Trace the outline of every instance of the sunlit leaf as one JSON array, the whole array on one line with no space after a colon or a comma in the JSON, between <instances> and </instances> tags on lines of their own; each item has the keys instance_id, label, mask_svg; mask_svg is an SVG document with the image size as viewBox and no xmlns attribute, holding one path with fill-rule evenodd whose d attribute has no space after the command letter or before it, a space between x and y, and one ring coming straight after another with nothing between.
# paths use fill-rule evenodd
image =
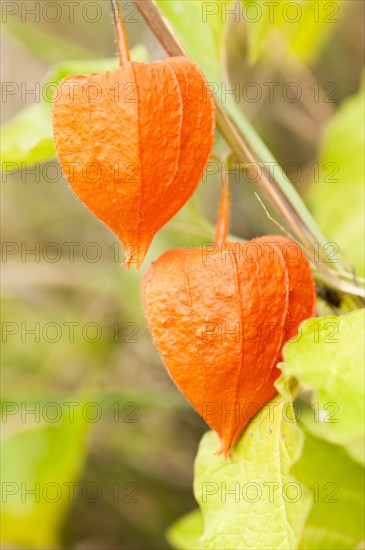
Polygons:
<instances>
[{"instance_id":1,"label":"sunlit leaf","mask_svg":"<svg viewBox=\"0 0 365 550\"><path fill-rule=\"evenodd\" d=\"M220 82L221 78L223 47L225 27L226 15L232 4L232 0L225 1L219 0L212 2L208 2L205 0L157 0L157 4L172 26L178 38L181 40L189 55L200 67L204 72L209 81Z\"/></svg>"},{"instance_id":2,"label":"sunlit leaf","mask_svg":"<svg viewBox=\"0 0 365 550\"><path fill-rule=\"evenodd\" d=\"M313 506L306 522L303 539L303 548L310 550L342 550L351 549L358 545L363 540L365 511L364 506L364 472L362 468L350 459L343 448L313 437L310 433L305 432L305 443L301 458L292 470L293 475L310 489L313 499Z\"/></svg>"},{"instance_id":3,"label":"sunlit leaf","mask_svg":"<svg viewBox=\"0 0 365 550\"><path fill-rule=\"evenodd\" d=\"M363 309L339 317L333 316L311 319L301 324L299 336L293 341L287 344L284 349L284 362L281 366L285 378L295 378L303 390L311 390L313 402L317 403L318 409L313 411L316 418L315 433L322 436L328 441L345 446L348 452L358 460L363 462L364 442L364 403L365 397L364 362L364 341L365 317Z\"/></svg>"},{"instance_id":4,"label":"sunlit leaf","mask_svg":"<svg viewBox=\"0 0 365 550\"><path fill-rule=\"evenodd\" d=\"M24 548L49 549L59 545L60 530L67 510L73 501L86 450L85 441L86 434L91 424L86 422L80 414L81 407L75 407L73 419L64 409L62 419L55 424L43 421L28 428L14 433L2 443L1 456L2 500L1 512L2 540Z\"/></svg>"},{"instance_id":5,"label":"sunlit leaf","mask_svg":"<svg viewBox=\"0 0 365 550\"><path fill-rule=\"evenodd\" d=\"M364 85L357 95L347 100L330 122L324 133L319 162L319 173L308 194L308 201L319 224L326 233L336 249L340 247L353 264L359 276L364 276L365 247L364 236L364 211L363 206L365 201L364 186L365 160L365 137L363 129L365 122L364 98ZM330 255L327 260L330 268L332 259ZM329 248L329 254L335 249Z\"/></svg>"},{"instance_id":6,"label":"sunlit leaf","mask_svg":"<svg viewBox=\"0 0 365 550\"><path fill-rule=\"evenodd\" d=\"M1 128L1 161L3 170L10 174L20 167L19 163L30 164L48 161L54 157L56 152L54 144L51 114L51 108L56 86L66 75L79 74L112 70L118 67L117 58L107 58L108 59L67 61L55 66L49 73L42 88L43 98L40 103L33 104L23 110ZM147 61L147 50L142 46L131 49L131 58L136 61Z\"/></svg>"},{"instance_id":7,"label":"sunlit leaf","mask_svg":"<svg viewBox=\"0 0 365 550\"><path fill-rule=\"evenodd\" d=\"M208 549L228 549L254 548L258 550L296 548L301 537L305 519L310 505L310 498L306 490L292 479L289 473L292 465L300 456L302 444L301 434L293 421L287 421L288 417L294 420L290 402L278 396L266 406L249 424L235 448L230 461L226 461L223 457L215 454L218 444L218 436L213 432L208 432L202 439L196 461L195 471L194 492L204 517L204 533L201 539L202 547ZM299 492L300 498L292 497Z\"/></svg>"},{"instance_id":8,"label":"sunlit leaf","mask_svg":"<svg viewBox=\"0 0 365 550\"><path fill-rule=\"evenodd\" d=\"M172 547L177 550L198 550L202 548L199 540L203 533L203 518L200 510L194 510L176 521L169 529L166 535L167 540Z\"/></svg>"},{"instance_id":9,"label":"sunlit leaf","mask_svg":"<svg viewBox=\"0 0 365 550\"><path fill-rule=\"evenodd\" d=\"M344 3L337 0L330 2L320 2L312 0L301 0L297 2L291 2L287 0L279 0L275 2L263 2L259 0L242 0L242 17L245 21L248 35L249 56L252 61L256 61L263 55L270 57L279 54L281 58L287 53L294 53L306 62L313 59L330 34L335 31L337 24L340 20L340 10Z\"/></svg>"},{"instance_id":10,"label":"sunlit leaf","mask_svg":"<svg viewBox=\"0 0 365 550\"><path fill-rule=\"evenodd\" d=\"M55 154L55 150L52 127L50 119L50 115L44 103L36 103L27 107L15 117L1 128L1 161L3 170L8 173L19 168L19 163L31 164L37 162L43 162L52 158Z\"/></svg>"}]
</instances>

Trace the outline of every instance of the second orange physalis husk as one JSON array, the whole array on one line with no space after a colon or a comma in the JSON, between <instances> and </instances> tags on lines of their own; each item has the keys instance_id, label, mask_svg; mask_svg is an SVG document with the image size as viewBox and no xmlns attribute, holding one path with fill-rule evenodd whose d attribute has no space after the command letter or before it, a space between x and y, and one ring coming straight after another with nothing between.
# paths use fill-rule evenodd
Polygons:
<instances>
[{"instance_id":1,"label":"second orange physalis husk","mask_svg":"<svg viewBox=\"0 0 365 550\"><path fill-rule=\"evenodd\" d=\"M315 314L315 286L309 264L301 248L288 238L277 236L266 236L244 243L222 243L208 249L177 249L166 252L155 262L145 276L143 286L143 302L150 330L165 365L174 381L203 418L220 435L221 451L228 457L232 446L254 414L277 394L274 383L280 373L277 367L284 343L296 334L300 323Z\"/></svg>"}]
</instances>

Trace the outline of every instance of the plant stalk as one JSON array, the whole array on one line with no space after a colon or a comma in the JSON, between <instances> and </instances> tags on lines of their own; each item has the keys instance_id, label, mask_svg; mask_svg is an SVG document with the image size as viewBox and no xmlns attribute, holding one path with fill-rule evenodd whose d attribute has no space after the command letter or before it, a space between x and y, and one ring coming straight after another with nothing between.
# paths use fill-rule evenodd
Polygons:
<instances>
[{"instance_id":1,"label":"plant stalk","mask_svg":"<svg viewBox=\"0 0 365 550\"><path fill-rule=\"evenodd\" d=\"M125 28L121 14L118 0L111 0L111 5L112 9L116 35L118 48L118 53L120 66L124 65L130 61L130 56L127 37L126 33Z\"/></svg>"},{"instance_id":2,"label":"plant stalk","mask_svg":"<svg viewBox=\"0 0 365 550\"><path fill-rule=\"evenodd\" d=\"M219 210L214 240L216 244L220 246L227 241L227 237L229 228L230 216L230 208L231 204L230 195L230 184L229 175L226 169L226 163L223 163L221 169L222 173L221 180L221 190L220 197Z\"/></svg>"},{"instance_id":3,"label":"plant stalk","mask_svg":"<svg viewBox=\"0 0 365 550\"><path fill-rule=\"evenodd\" d=\"M327 256L324 248L326 240L299 195L291 184L282 176L271 177L263 161L264 158L270 166L275 161L266 146L248 124L244 131L238 129L231 117L233 113L227 114L220 102L215 97L217 127L229 146L235 154L239 162L262 167L260 178L256 182L257 186L283 220L291 229L307 252L308 257L313 243L318 243L321 261ZM163 47L170 56L187 56L186 52L161 14L157 6L153 0L133 0L142 16ZM334 286L348 293L355 289L353 298L355 307L362 307L363 301L358 297L362 294L362 290L356 286L356 282L344 284L340 277L344 270L339 262L335 267L340 273L332 273L324 263L319 261L317 268L329 282L330 286Z\"/></svg>"}]
</instances>

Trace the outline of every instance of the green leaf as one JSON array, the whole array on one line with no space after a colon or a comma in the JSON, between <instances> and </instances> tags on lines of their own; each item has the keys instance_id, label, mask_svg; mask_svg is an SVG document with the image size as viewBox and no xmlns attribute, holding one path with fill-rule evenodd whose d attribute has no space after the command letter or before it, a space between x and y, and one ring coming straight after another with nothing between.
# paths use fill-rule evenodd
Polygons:
<instances>
[{"instance_id":1,"label":"green leaf","mask_svg":"<svg viewBox=\"0 0 365 550\"><path fill-rule=\"evenodd\" d=\"M71 75L112 70L118 67L117 58L106 58L108 59L67 61L55 66L49 73L43 87L43 100L39 103L33 104L23 110L1 128L1 158L2 168L10 173L20 166L12 166L13 163L19 165L20 163L31 164L49 161L54 157L56 153L53 136L51 113L52 98L57 84L65 77ZM147 61L147 52L143 46L138 46L131 50L131 58L136 61Z\"/></svg>"},{"instance_id":2,"label":"green leaf","mask_svg":"<svg viewBox=\"0 0 365 550\"><path fill-rule=\"evenodd\" d=\"M336 0L329 2L316 2L312 0L302 0L298 2L288 2L288 0L279 0L275 2L263 2L259 0L242 0L242 17L245 19L248 39L250 61L257 61L262 55L275 56L282 61L285 53L294 53L306 62L311 61L317 54L320 48L331 33L336 29L336 25L340 20L339 15L343 2Z\"/></svg>"},{"instance_id":3,"label":"green leaf","mask_svg":"<svg viewBox=\"0 0 365 550\"><path fill-rule=\"evenodd\" d=\"M11 165L21 163L32 164L36 162L43 162L52 159L55 154L55 149L52 126L48 110L44 103L35 103L26 108L10 121L1 128L1 158L2 168L10 173L20 167Z\"/></svg>"},{"instance_id":4,"label":"green leaf","mask_svg":"<svg viewBox=\"0 0 365 550\"><path fill-rule=\"evenodd\" d=\"M3 441L1 451L2 504L1 509L2 540L15 546L39 549L53 548L59 545L58 538L65 514L73 499L86 451L86 434L91 425L82 418L80 411L83 407L76 407L73 420L67 411L63 411L62 419L56 424L39 423L15 433Z\"/></svg>"},{"instance_id":5,"label":"green leaf","mask_svg":"<svg viewBox=\"0 0 365 550\"><path fill-rule=\"evenodd\" d=\"M169 529L166 535L167 540L172 547L177 550L198 550L202 548L199 540L203 533L203 518L200 510L194 510L176 521Z\"/></svg>"},{"instance_id":6,"label":"green leaf","mask_svg":"<svg viewBox=\"0 0 365 550\"><path fill-rule=\"evenodd\" d=\"M308 550L340 550L351 549L358 545L363 539L364 533L364 473L362 468L350 459L343 448L316 438L305 431L305 442L301 458L294 467L292 472L299 481L310 487L314 503L307 520L304 532L302 547Z\"/></svg>"},{"instance_id":7,"label":"green leaf","mask_svg":"<svg viewBox=\"0 0 365 550\"><path fill-rule=\"evenodd\" d=\"M284 362L281 366L283 376L278 385L280 386L282 379L296 378L302 390L308 389L312 390L312 401L317 402L318 414L314 408L314 412L317 424L314 428L316 434L331 442L345 446L352 457L363 462L364 438L364 401L365 397L364 382L364 309L338 317L330 316L306 320L300 327L299 336L293 341L288 343L284 349Z\"/></svg>"},{"instance_id":8,"label":"green leaf","mask_svg":"<svg viewBox=\"0 0 365 550\"><path fill-rule=\"evenodd\" d=\"M208 432L201 441L195 467L194 493L203 513L205 529L201 542L204 549L229 550L247 548L253 548L257 550L297 548L303 529L310 502L309 492L294 481L289 474L292 464L299 458L302 447L302 437L295 422L286 420L293 418L292 403L278 396L262 409L250 423L233 451L231 460L227 461L221 456L217 456L218 438L214 432Z\"/></svg>"},{"instance_id":9,"label":"green leaf","mask_svg":"<svg viewBox=\"0 0 365 550\"><path fill-rule=\"evenodd\" d=\"M352 262L359 276L364 276L365 246L364 238L363 209L364 202L365 140L363 129L365 121L364 101L365 97L363 85L358 94L345 102L327 126L323 137L319 163L320 169L317 181L312 184L307 198L314 215L319 224L328 235L330 241L334 242L336 247L340 247ZM328 249L329 255L334 249Z\"/></svg>"},{"instance_id":10,"label":"green leaf","mask_svg":"<svg viewBox=\"0 0 365 550\"><path fill-rule=\"evenodd\" d=\"M64 78L71 75L82 74L86 74L96 72L103 72L118 69L118 58L102 58L94 60L71 60L60 63L53 67L46 76L45 83L57 84ZM131 50L130 54L133 61L142 62L148 62L148 54L146 48L142 45L138 45Z\"/></svg>"},{"instance_id":11,"label":"green leaf","mask_svg":"<svg viewBox=\"0 0 365 550\"><path fill-rule=\"evenodd\" d=\"M232 0L217 0L214 2L206 2L206 0L156 0L159 7L171 25L186 49L188 54L200 67L206 75L207 79L216 82L220 82L221 78L222 62L226 14L227 10L231 9Z\"/></svg>"}]
</instances>

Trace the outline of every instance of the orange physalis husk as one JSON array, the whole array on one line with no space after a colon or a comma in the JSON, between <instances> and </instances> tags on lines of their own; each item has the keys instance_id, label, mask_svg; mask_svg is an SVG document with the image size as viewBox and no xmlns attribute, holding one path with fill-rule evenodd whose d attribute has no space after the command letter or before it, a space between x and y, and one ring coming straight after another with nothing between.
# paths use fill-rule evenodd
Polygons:
<instances>
[{"instance_id":1,"label":"orange physalis husk","mask_svg":"<svg viewBox=\"0 0 365 550\"><path fill-rule=\"evenodd\" d=\"M183 57L177 57L149 64L128 62L116 70L98 74L71 76L61 81L53 110L54 137L61 166L74 191L90 210L116 233L125 249L132 247L138 252L125 262L128 268L133 264L139 268L157 231L172 218L192 195L198 185L213 147L215 124L214 102L204 75L195 63Z\"/></svg>"},{"instance_id":2,"label":"orange physalis husk","mask_svg":"<svg viewBox=\"0 0 365 550\"><path fill-rule=\"evenodd\" d=\"M300 323L315 314L315 286L309 264L301 248L293 240L278 236L266 236L244 243L223 242L207 249L177 249L166 252L155 262L145 276L143 284L143 302L150 330L165 365L175 383L204 419L220 435L221 451L227 458L233 445L249 421L276 393L274 383L280 373L276 366L280 360L283 344L296 334Z\"/></svg>"},{"instance_id":3,"label":"orange physalis husk","mask_svg":"<svg viewBox=\"0 0 365 550\"><path fill-rule=\"evenodd\" d=\"M228 177L225 172L222 181L221 201L214 246L203 249L177 249L164 253L145 275L142 288L144 307L151 332L165 364L175 382L205 420L219 435L221 442L220 451L229 456L231 448L249 421L276 393L274 383L280 373L276 366L281 359L282 347L287 340L295 335L301 322L315 314L315 286L309 264L300 247L293 240L278 236L268 236L255 239L247 243L226 242L228 233L230 198Z\"/></svg>"}]
</instances>

